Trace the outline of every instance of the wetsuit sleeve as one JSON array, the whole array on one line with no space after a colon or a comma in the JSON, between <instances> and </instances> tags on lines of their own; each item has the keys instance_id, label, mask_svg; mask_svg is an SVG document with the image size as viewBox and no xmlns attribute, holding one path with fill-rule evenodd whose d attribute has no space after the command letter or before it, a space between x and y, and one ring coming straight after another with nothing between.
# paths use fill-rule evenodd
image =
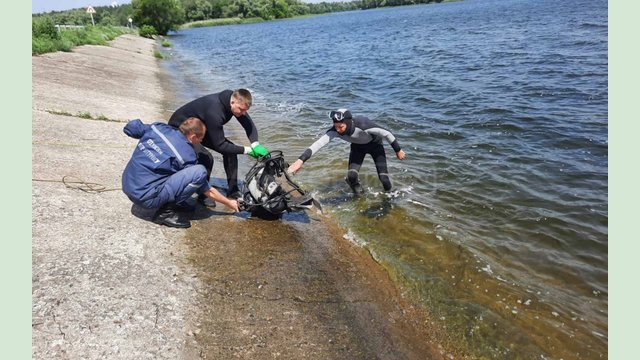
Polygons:
<instances>
[{"instance_id":1,"label":"wetsuit sleeve","mask_svg":"<svg viewBox=\"0 0 640 360\"><path fill-rule=\"evenodd\" d=\"M250 144L258 141L258 132L256 127L253 121L250 116L247 114L237 119L238 121L244 129L248 138L250 140Z\"/></svg>"},{"instance_id":2,"label":"wetsuit sleeve","mask_svg":"<svg viewBox=\"0 0 640 360\"><path fill-rule=\"evenodd\" d=\"M400 152L401 148L397 140L393 134L389 131L385 129L378 127L373 127L366 130L365 131L370 134L376 136L384 137L390 144L395 152Z\"/></svg>"},{"instance_id":3,"label":"wetsuit sleeve","mask_svg":"<svg viewBox=\"0 0 640 360\"><path fill-rule=\"evenodd\" d=\"M305 162L314 154L319 151L319 150L330 142L333 138L337 136L337 131L330 130L321 137L308 148L300 155L299 159Z\"/></svg>"},{"instance_id":4,"label":"wetsuit sleeve","mask_svg":"<svg viewBox=\"0 0 640 360\"><path fill-rule=\"evenodd\" d=\"M139 139L144 135L144 133L150 129L150 125L145 124L139 119L135 119L126 124L123 130L125 134L132 138Z\"/></svg>"},{"instance_id":5,"label":"wetsuit sleeve","mask_svg":"<svg viewBox=\"0 0 640 360\"><path fill-rule=\"evenodd\" d=\"M208 140L206 145L213 150L223 154L243 154L245 150L243 146L237 145L226 139L223 126L224 120L221 116L215 113L210 113L207 117L210 121L206 121L207 129L207 136Z\"/></svg>"}]
</instances>

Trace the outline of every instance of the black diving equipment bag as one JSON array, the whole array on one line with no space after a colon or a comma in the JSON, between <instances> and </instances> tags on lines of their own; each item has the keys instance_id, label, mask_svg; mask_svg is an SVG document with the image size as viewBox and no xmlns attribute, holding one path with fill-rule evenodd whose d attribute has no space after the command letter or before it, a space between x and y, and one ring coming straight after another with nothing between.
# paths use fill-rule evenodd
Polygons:
<instances>
[{"instance_id":1,"label":"black diving equipment bag","mask_svg":"<svg viewBox=\"0 0 640 360\"><path fill-rule=\"evenodd\" d=\"M240 203L241 210L249 211L253 216L272 219L280 217L284 212L301 211L308 209L315 205L322 212L320 203L314 199L311 195L300 188L289 176L286 171L289 165L285 162L282 151L272 151L268 155L259 158L246 175Z\"/></svg>"}]
</instances>

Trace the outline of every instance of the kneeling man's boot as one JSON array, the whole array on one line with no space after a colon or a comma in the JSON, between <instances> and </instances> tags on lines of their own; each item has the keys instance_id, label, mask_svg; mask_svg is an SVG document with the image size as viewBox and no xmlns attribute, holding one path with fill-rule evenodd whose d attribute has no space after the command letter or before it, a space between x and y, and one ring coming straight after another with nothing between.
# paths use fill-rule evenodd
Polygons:
<instances>
[{"instance_id":1,"label":"kneeling man's boot","mask_svg":"<svg viewBox=\"0 0 640 360\"><path fill-rule=\"evenodd\" d=\"M141 206L134 203L135 204L132 204L131 212L134 216L146 221L153 221L153 219L157 211L154 209L145 208Z\"/></svg>"},{"instance_id":2,"label":"kneeling man's boot","mask_svg":"<svg viewBox=\"0 0 640 360\"><path fill-rule=\"evenodd\" d=\"M172 204L165 204L159 209L155 215L153 220L155 223L160 224L171 227L180 228L189 228L191 225L189 220L184 217L184 215L177 211L173 208Z\"/></svg>"}]
</instances>

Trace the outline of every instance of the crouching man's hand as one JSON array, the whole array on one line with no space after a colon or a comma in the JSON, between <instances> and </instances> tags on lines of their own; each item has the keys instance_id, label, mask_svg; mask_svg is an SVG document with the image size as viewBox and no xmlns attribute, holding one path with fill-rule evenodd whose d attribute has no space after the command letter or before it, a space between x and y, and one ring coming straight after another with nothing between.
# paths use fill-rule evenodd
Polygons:
<instances>
[{"instance_id":1,"label":"crouching man's hand","mask_svg":"<svg viewBox=\"0 0 640 360\"><path fill-rule=\"evenodd\" d=\"M203 194L215 201L223 204L231 209L235 212L239 212L239 205L237 200L228 198L223 195L218 191L212 187Z\"/></svg>"},{"instance_id":2,"label":"crouching man's hand","mask_svg":"<svg viewBox=\"0 0 640 360\"><path fill-rule=\"evenodd\" d=\"M224 204L226 205L230 208L235 212L239 212L240 211L239 206L238 200L236 199L227 199L229 200L229 204Z\"/></svg>"}]
</instances>

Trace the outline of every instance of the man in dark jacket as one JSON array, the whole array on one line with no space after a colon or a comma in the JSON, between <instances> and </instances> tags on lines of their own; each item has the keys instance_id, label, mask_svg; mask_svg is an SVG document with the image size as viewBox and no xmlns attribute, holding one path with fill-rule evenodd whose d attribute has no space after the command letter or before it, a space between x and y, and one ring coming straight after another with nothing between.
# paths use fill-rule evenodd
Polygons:
<instances>
[{"instance_id":1,"label":"man in dark jacket","mask_svg":"<svg viewBox=\"0 0 640 360\"><path fill-rule=\"evenodd\" d=\"M348 170L346 180L349 185L356 194L361 194L363 190L358 179L359 171L366 154L370 154L374 161L379 178L386 192L392 188L391 180L388 173L385 151L382 145L383 138L392 146L397 158L402 161L405 157L405 153L392 133L376 124L364 116L357 116L353 117L350 111L346 109L340 109L329 113L334 125L329 130L301 154L298 160L291 164L287 171L291 173L296 173L309 158L336 137L351 143Z\"/></svg>"},{"instance_id":2,"label":"man in dark jacket","mask_svg":"<svg viewBox=\"0 0 640 360\"><path fill-rule=\"evenodd\" d=\"M134 204L132 210L135 216L140 210L136 208L153 209L158 208L152 218L153 222L173 227L189 227L190 223L179 211L187 207L186 200L195 192L224 204L235 211L239 211L237 201L225 197L209 185L205 166L197 164L195 148L202 141L206 128L200 120L194 117L184 120L178 129L163 123L158 122L148 125L137 119L130 121L124 128L124 132L132 138L140 139L122 175L122 190Z\"/></svg>"},{"instance_id":3,"label":"man in dark jacket","mask_svg":"<svg viewBox=\"0 0 640 360\"><path fill-rule=\"evenodd\" d=\"M237 181L238 163L237 154L247 154L254 157L267 155L268 150L258 143L258 132L251 118L247 112L252 104L252 95L247 89L239 89L234 91L228 90L204 96L189 102L175 111L169 121L169 125L177 127L186 119L190 117L196 117L202 120L207 128L202 144L205 147L221 153L223 157L223 163L227 178L228 186L227 196L235 198L241 197ZM234 115L244 129L248 138L252 146L238 146L225 137L223 125L230 121ZM204 165L207 170L207 179L210 177L214 162L213 155L200 145L197 149L198 163Z\"/></svg>"}]
</instances>

